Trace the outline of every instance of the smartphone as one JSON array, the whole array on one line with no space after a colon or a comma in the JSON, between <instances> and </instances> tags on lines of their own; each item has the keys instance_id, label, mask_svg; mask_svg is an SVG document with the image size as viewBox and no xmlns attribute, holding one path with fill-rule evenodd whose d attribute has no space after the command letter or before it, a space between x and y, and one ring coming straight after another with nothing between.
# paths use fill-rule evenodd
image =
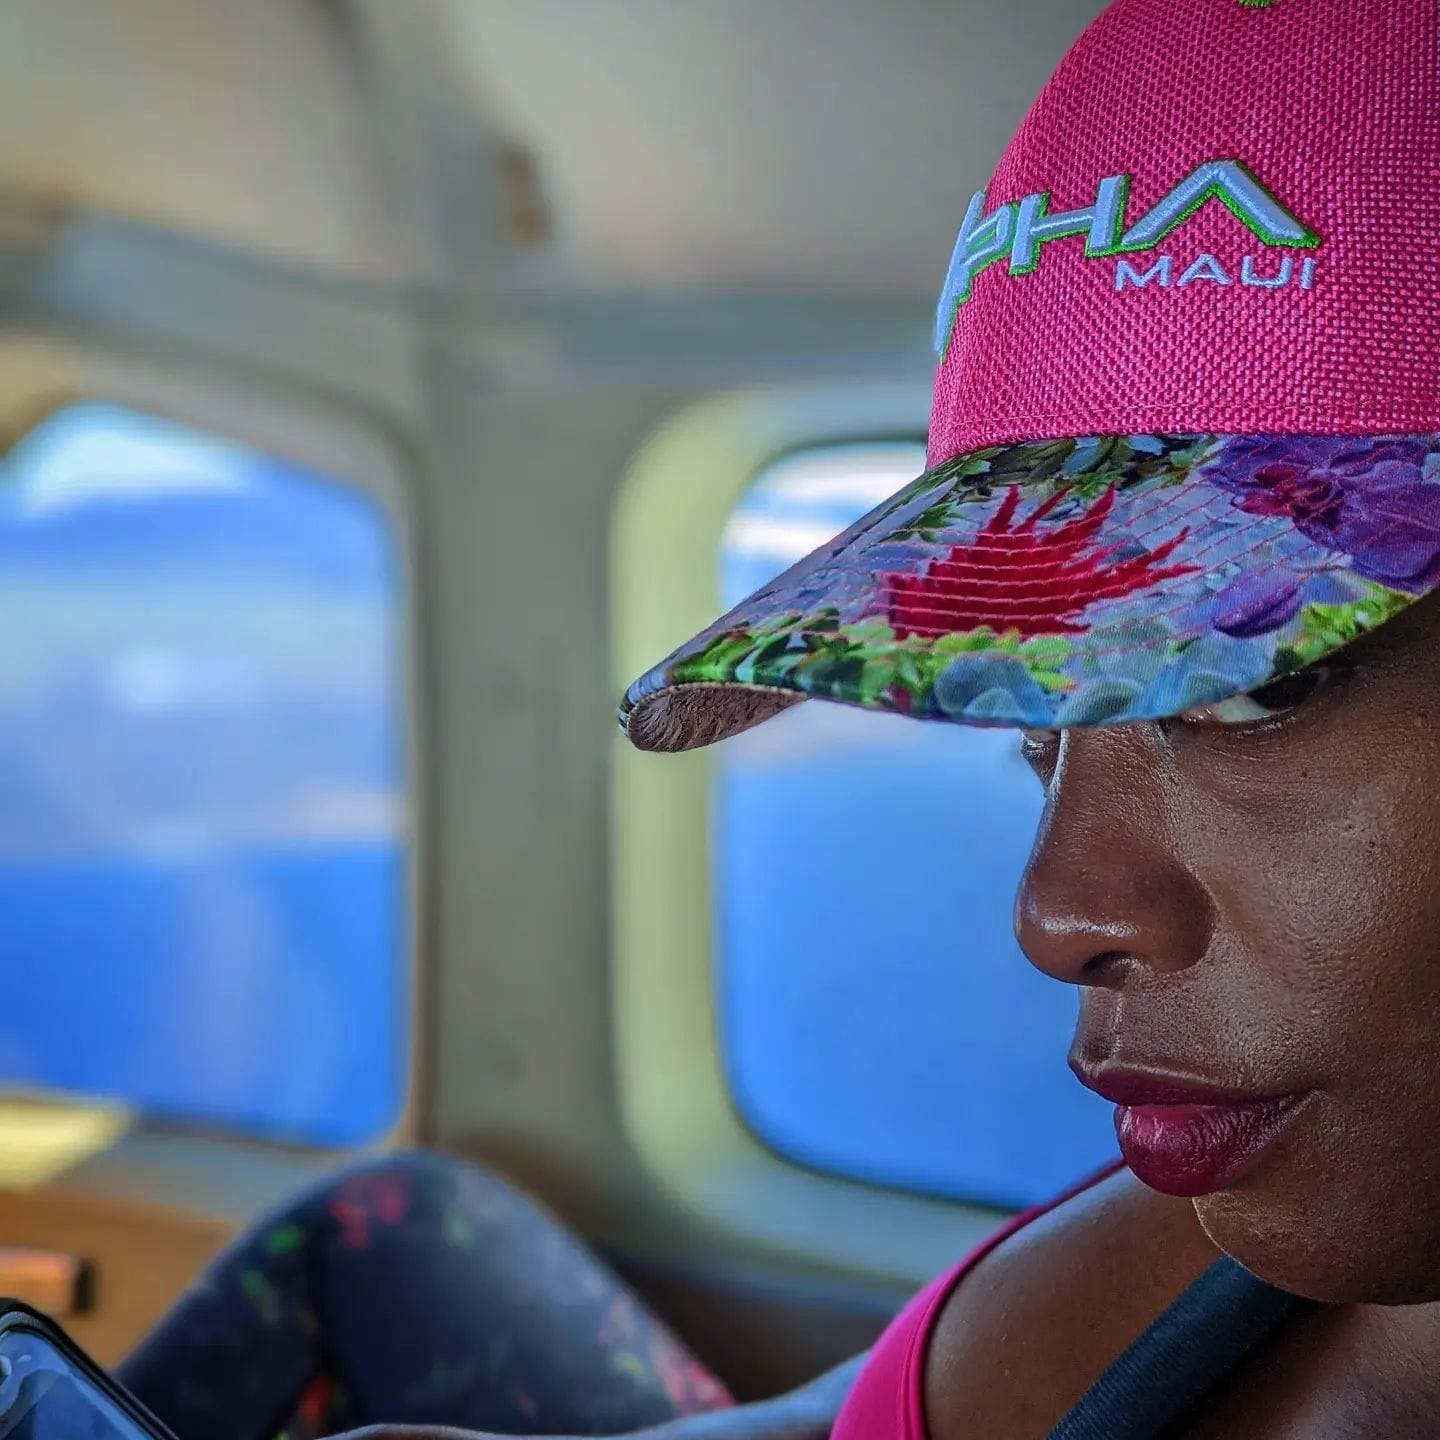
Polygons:
<instances>
[{"instance_id":1,"label":"smartphone","mask_svg":"<svg viewBox=\"0 0 1440 1440\"><path fill-rule=\"evenodd\" d=\"M88 1357L57 1325L19 1302L0 1300L0 1440L176 1440L175 1436L118 1383Z\"/></svg>"}]
</instances>

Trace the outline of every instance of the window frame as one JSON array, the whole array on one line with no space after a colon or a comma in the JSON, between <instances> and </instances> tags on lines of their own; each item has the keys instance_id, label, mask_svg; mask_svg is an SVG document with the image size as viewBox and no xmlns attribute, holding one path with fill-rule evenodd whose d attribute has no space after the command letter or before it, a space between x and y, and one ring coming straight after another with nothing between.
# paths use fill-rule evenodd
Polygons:
<instances>
[{"instance_id":1,"label":"window frame","mask_svg":"<svg viewBox=\"0 0 1440 1440\"><path fill-rule=\"evenodd\" d=\"M889 1189L805 1168L770 1149L749 1129L728 1092L716 1016L711 808L716 770L713 749L661 757L637 753L617 734L611 776L611 994L616 1096L622 1126L640 1164L667 1199L715 1236L788 1261L866 1280L920 1284L993 1230L1005 1211ZM717 577L720 537L736 505L765 468L799 449L923 436L928 418L931 378L928 371L908 381L823 383L731 391L685 406L648 437L621 481L613 514L610 553L612 671L616 693L718 614Z\"/></svg>"},{"instance_id":2,"label":"window frame","mask_svg":"<svg viewBox=\"0 0 1440 1440\"><path fill-rule=\"evenodd\" d=\"M340 1149L271 1139L234 1128L150 1117L122 1103L46 1094L57 1110L98 1114L120 1110L125 1130L149 1156L156 1157L156 1148L215 1152L236 1147L275 1157L283 1174L291 1173L286 1156L306 1170L331 1168L338 1157L411 1142L419 1136L428 1098L423 1049L427 1023L425 950L428 920L422 883L430 812L425 775L423 659L415 565L419 519L405 452L385 427L324 395L270 383L220 367L179 368L145 354L23 326L0 329L0 447L7 456L17 443L57 413L80 403L112 404L187 426L304 467L360 492L379 507L389 528L396 561L400 695L406 826L402 896L408 1017L402 1096L394 1124L362 1145ZM111 1141L111 1153L124 1152L127 1141Z\"/></svg>"}]
</instances>

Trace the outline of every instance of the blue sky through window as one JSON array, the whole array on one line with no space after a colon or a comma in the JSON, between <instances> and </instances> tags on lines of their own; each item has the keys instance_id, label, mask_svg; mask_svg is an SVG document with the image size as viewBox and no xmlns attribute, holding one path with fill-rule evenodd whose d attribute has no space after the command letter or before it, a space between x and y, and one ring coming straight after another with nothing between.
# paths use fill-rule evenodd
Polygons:
<instances>
[{"instance_id":1,"label":"blue sky through window","mask_svg":"<svg viewBox=\"0 0 1440 1440\"><path fill-rule=\"evenodd\" d=\"M732 1094L749 1125L774 1149L801 1163L875 1183L1015 1207L1047 1197L1116 1153L1110 1107L1075 1082L1064 1062L1077 1012L1074 993L1026 964L1010 929L1013 897L1041 809L1040 788L1020 758L1015 733L921 723L816 702L798 707L720 747L716 804L717 984L723 1047ZM745 496L725 531L720 559L721 601L727 609L924 470L923 445L899 443L832 447L797 454L772 465Z\"/></svg>"},{"instance_id":2,"label":"blue sky through window","mask_svg":"<svg viewBox=\"0 0 1440 1440\"><path fill-rule=\"evenodd\" d=\"M409 991L404 889L405 824L398 562L386 517L369 498L326 477L180 425L115 407L88 403L55 414L12 451L0 491L0 914L0 963L8 982L0 1024L0 1084L117 1096L165 1118L323 1144L357 1144L387 1130L403 1102Z\"/></svg>"}]
</instances>

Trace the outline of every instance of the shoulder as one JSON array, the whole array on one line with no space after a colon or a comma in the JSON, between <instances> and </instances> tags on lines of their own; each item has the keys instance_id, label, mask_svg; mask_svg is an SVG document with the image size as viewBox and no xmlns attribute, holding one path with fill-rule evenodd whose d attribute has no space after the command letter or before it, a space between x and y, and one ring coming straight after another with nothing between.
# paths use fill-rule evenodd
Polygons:
<instances>
[{"instance_id":1,"label":"shoulder","mask_svg":"<svg viewBox=\"0 0 1440 1440\"><path fill-rule=\"evenodd\" d=\"M1187 1202L1154 1194L1122 1171L1085 1190L1025 1226L990 1253L950 1292L931 1332L924 1364L925 1431L930 1440L971 1440L978 1434L994 1440L1025 1440L1049 1434L1116 1356L1218 1256Z\"/></svg>"}]
</instances>

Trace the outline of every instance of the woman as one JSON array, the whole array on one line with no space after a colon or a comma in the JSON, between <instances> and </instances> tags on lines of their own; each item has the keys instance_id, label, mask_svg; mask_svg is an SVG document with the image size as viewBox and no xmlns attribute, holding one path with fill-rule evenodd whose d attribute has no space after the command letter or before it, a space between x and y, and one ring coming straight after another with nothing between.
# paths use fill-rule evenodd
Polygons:
<instances>
[{"instance_id":1,"label":"woman","mask_svg":"<svg viewBox=\"0 0 1440 1440\"><path fill-rule=\"evenodd\" d=\"M940 353L927 475L671 656L626 696L623 725L641 748L674 751L725 737L810 696L958 723L1018 727L1048 802L1015 912L1026 955L1081 996L1072 1063L1080 1081L1114 1100L1125 1162L1017 1222L915 1299L860 1369L831 1376L807 1397L662 1421L663 1437L825 1435L847 1440L1429 1437L1440 1429L1440 684L1440 487L1440 170L1440 32L1431 0L1118 0L1076 43L965 217L936 326Z\"/></svg>"},{"instance_id":2,"label":"woman","mask_svg":"<svg viewBox=\"0 0 1440 1440\"><path fill-rule=\"evenodd\" d=\"M834 1429L844 1439L1415 1435L1440 1433L1440 786L1440 600L1427 598L1440 582L1440 171L1440 26L1429 2L1359 6L1340 0L1117 0L1072 48L965 217L941 304L929 474L674 654L627 695L623 724L640 747L671 751L725 737L810 695L958 723L1018 726L1048 802L1015 912L1021 944L1034 965L1081 992L1071 1068L1114 1102L1126 1170L1103 1177L928 1289L877 1347Z\"/></svg>"}]
</instances>

